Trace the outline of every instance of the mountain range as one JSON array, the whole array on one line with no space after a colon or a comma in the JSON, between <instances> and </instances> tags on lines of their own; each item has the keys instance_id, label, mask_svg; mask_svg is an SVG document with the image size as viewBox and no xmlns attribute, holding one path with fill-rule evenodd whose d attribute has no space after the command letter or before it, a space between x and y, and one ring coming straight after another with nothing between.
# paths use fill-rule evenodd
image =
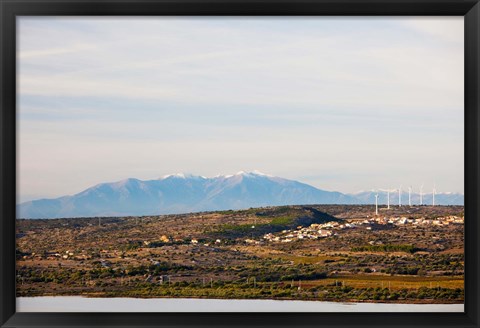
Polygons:
<instances>
[{"instance_id":1,"label":"mountain range","mask_svg":"<svg viewBox=\"0 0 480 328\"><path fill-rule=\"evenodd\" d=\"M221 175L210 178L179 173L165 176L159 179L144 181L132 178L110 183L101 183L76 194L52 199L42 199L25 202L17 205L17 218L49 218L150 215L171 214L270 206L313 204L371 204L375 202L375 192L371 191L349 194L322 190L301 182L273 176L256 171L250 172L242 172L232 175ZM435 195L436 205L463 205L464 195L456 193L440 193ZM398 204L398 193L390 193L390 205ZM386 204L387 192L379 192L379 204ZM423 196L424 204L431 204L432 194ZM412 194L412 204L418 204L419 194ZM408 205L408 193L404 193L402 203Z\"/></svg>"}]
</instances>

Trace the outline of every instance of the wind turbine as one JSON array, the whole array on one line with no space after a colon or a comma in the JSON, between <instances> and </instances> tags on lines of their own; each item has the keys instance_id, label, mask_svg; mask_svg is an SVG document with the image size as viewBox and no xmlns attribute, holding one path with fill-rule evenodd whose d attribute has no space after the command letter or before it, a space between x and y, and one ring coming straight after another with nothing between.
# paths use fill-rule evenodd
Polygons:
<instances>
[{"instance_id":1,"label":"wind turbine","mask_svg":"<svg viewBox=\"0 0 480 328\"><path fill-rule=\"evenodd\" d=\"M398 191L399 193L399 207L401 207L401 190L402 186L401 185Z\"/></svg>"},{"instance_id":2,"label":"wind turbine","mask_svg":"<svg viewBox=\"0 0 480 328\"><path fill-rule=\"evenodd\" d=\"M422 185L420 187L420 205L423 205L423 188L424 184L422 182Z\"/></svg>"},{"instance_id":3,"label":"wind turbine","mask_svg":"<svg viewBox=\"0 0 480 328\"><path fill-rule=\"evenodd\" d=\"M387 209L390 209L390 190L387 190Z\"/></svg>"},{"instance_id":4,"label":"wind turbine","mask_svg":"<svg viewBox=\"0 0 480 328\"><path fill-rule=\"evenodd\" d=\"M376 211L376 215L378 215L378 191L375 195L375 199Z\"/></svg>"},{"instance_id":5,"label":"wind turbine","mask_svg":"<svg viewBox=\"0 0 480 328\"><path fill-rule=\"evenodd\" d=\"M432 206L435 206L435 198L436 188L434 183L434 185L432 195Z\"/></svg>"},{"instance_id":6,"label":"wind turbine","mask_svg":"<svg viewBox=\"0 0 480 328\"><path fill-rule=\"evenodd\" d=\"M408 189L409 193L408 197L409 205L410 206L412 206L411 201L411 193L412 189L411 185Z\"/></svg>"}]
</instances>

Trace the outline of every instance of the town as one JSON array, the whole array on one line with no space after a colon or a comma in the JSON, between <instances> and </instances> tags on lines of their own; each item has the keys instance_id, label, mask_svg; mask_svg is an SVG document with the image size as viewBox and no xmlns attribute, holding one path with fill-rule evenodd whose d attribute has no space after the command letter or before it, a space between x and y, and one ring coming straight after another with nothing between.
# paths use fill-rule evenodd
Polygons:
<instances>
[{"instance_id":1,"label":"town","mask_svg":"<svg viewBox=\"0 0 480 328\"><path fill-rule=\"evenodd\" d=\"M439 217L434 219L420 218L416 219L404 217L391 217L375 218L360 220L357 222L353 222L341 224L337 222L329 222L322 224L313 224L308 227L299 226L294 230L284 230L277 234L269 233L264 235L263 237L266 241L273 242L285 242L285 243L303 239L315 239L322 238L337 234L336 231L347 229L362 228L366 230L374 230L379 227L376 225L390 225L394 226L401 225L406 225L410 224L414 226L419 225L447 226L450 224L456 224L463 225L464 221L464 217L451 216L446 217ZM244 242L260 244L261 242L248 239Z\"/></svg>"}]
</instances>

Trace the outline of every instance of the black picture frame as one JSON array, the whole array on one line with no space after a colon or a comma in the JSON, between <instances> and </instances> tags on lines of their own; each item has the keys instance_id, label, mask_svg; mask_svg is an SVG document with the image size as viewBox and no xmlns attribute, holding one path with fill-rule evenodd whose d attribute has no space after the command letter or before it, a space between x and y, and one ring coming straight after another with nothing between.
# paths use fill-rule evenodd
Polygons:
<instances>
[{"instance_id":1,"label":"black picture frame","mask_svg":"<svg viewBox=\"0 0 480 328\"><path fill-rule=\"evenodd\" d=\"M479 110L480 98L479 94L480 28L480 4L476 0L311 0L140 0L0 0L1 39L1 80L0 97L1 101L0 166L1 195L0 200L0 254L1 258L0 277L0 324L4 327L182 327L245 326L251 327L288 326L314 327L319 326L346 327L389 326L404 327L479 327L479 261L480 257L478 235L480 237L478 205L480 199L478 191L479 181ZM464 15L465 19L465 204L466 211L465 224L465 313L144 313L15 313L15 230L16 158L16 16L32 16L36 15L94 16L103 15L261 15L418 15Z\"/></svg>"}]
</instances>

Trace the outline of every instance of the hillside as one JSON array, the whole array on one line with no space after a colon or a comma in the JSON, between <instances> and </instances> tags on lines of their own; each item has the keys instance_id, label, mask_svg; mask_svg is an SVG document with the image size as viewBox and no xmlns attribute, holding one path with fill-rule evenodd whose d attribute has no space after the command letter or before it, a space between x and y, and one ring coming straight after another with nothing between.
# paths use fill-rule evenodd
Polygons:
<instances>
[{"instance_id":1,"label":"hillside","mask_svg":"<svg viewBox=\"0 0 480 328\"><path fill-rule=\"evenodd\" d=\"M36 220L16 220L17 296L78 295L102 297L197 297L237 299L250 298L342 301L463 303L463 206L411 207L397 207L374 217L374 205L311 205L271 207L234 211L205 212L190 214L135 217L83 218Z\"/></svg>"}]
</instances>

